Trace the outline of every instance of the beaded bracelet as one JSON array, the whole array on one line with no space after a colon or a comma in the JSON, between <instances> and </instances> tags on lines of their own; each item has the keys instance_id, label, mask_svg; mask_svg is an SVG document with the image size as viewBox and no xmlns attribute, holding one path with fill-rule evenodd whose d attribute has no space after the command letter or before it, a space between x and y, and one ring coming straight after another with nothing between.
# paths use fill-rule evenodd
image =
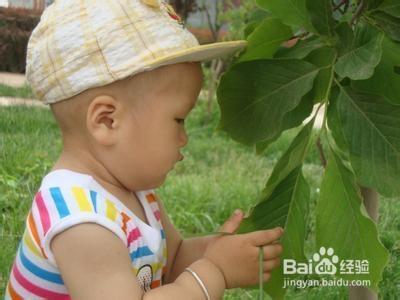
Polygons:
<instances>
[{"instance_id":1,"label":"beaded bracelet","mask_svg":"<svg viewBox=\"0 0 400 300\"><path fill-rule=\"evenodd\" d=\"M201 287L205 295L207 300L211 300L210 296L207 289L204 284L200 278L194 271L189 268L185 268L185 271L187 271L191 274L193 275L193 276L199 284Z\"/></svg>"}]
</instances>

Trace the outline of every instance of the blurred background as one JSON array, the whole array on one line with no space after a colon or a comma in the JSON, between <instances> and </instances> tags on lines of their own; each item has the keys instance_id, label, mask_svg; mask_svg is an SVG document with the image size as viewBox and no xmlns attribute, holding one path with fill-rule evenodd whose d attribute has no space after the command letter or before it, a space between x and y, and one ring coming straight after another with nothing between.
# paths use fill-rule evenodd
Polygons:
<instances>
[{"instance_id":1,"label":"blurred background","mask_svg":"<svg viewBox=\"0 0 400 300\"><path fill-rule=\"evenodd\" d=\"M0 299L3 297L12 263L25 226L26 217L42 178L51 168L61 150L62 144L59 130L48 108L36 100L24 77L27 42L42 13L54 1L36 0L0 0ZM234 142L226 133L216 130L220 115L216 97L216 89L220 78L234 57L228 57L203 63L204 81L198 104L188 118L186 125L190 140L183 152L185 158L170 174L164 185L157 190L173 222L185 237L214 232L237 207L246 211L255 204L274 166L299 130L295 128L288 130L264 153L257 155L253 149ZM262 14L253 0L171 0L170 3L185 22L185 26L197 37L201 44L223 41L245 39L244 29L255 16ZM379 208L378 230L383 243L390 252L391 260L384 272L380 287L379 299L399 299L400 261L396 258L400 256L400 203L399 199L383 199ZM306 159L303 171L311 190L310 208L315 207L324 170L318 147L314 146ZM286 299L348 299L347 287L312 287L305 289L289 288ZM225 292L224 300L243 299L258 299L257 290L236 289ZM315 221L312 217L307 231L306 252L308 256L312 255L315 243ZM313 133L317 135L319 128Z\"/></svg>"}]
</instances>

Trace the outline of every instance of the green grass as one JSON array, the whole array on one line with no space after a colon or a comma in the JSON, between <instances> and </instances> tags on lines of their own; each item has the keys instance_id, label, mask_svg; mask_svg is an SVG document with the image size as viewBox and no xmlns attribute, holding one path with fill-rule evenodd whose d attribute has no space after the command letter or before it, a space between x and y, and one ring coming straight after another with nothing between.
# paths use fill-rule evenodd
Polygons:
<instances>
[{"instance_id":1,"label":"green grass","mask_svg":"<svg viewBox=\"0 0 400 300\"><path fill-rule=\"evenodd\" d=\"M186 238L200 233L214 232L236 208L247 209L254 204L276 162L288 146L298 129L288 131L263 155L257 156L252 149L243 146L233 141L224 133L214 131L220 114L216 110L207 122L206 103L201 101L187 120L187 128L190 140L184 151L185 160L179 163L170 174L166 182L158 191L176 227L178 227ZM1 230L0 265L0 298L4 291L10 268L14 258L19 239L24 229L25 218L30 207L32 198L40 184L41 179L49 170L56 159L61 147L59 131L48 109L19 107L0 107L0 226ZM379 229L383 242L391 254L391 261L383 275L383 280L380 284L381 299L393 299L398 292L400 272L399 257L400 202L396 199L381 199ZM304 175L311 187L311 207L315 206L323 173L315 146L307 157L304 169ZM304 290L289 289L286 299L347 299L347 288L309 288ZM257 299L257 290L235 289L226 292L224 300L243 299ZM310 223L307 240L307 254L311 256L314 245L314 219Z\"/></svg>"},{"instance_id":2,"label":"green grass","mask_svg":"<svg viewBox=\"0 0 400 300\"><path fill-rule=\"evenodd\" d=\"M5 85L0 83L0 97L8 97L21 98L25 98L34 99L35 97L32 91L30 86L26 83L23 87L17 88L11 86Z\"/></svg>"}]
</instances>

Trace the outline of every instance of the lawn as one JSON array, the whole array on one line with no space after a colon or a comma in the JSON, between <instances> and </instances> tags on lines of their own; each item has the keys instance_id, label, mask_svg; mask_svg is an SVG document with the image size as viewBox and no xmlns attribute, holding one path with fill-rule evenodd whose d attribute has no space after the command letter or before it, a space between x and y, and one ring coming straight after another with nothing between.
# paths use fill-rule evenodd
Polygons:
<instances>
[{"instance_id":1,"label":"lawn","mask_svg":"<svg viewBox=\"0 0 400 300\"><path fill-rule=\"evenodd\" d=\"M254 204L258 194L262 189L276 162L298 130L294 129L284 133L281 138L262 155L256 155L253 149L241 145L233 141L225 134L214 130L218 122L219 114L217 110L209 118L206 112L206 102L201 100L187 121L187 129L190 140L183 152L185 160L179 163L169 176L166 182L158 191L175 225L187 237L202 233L214 232L231 213L236 208L247 209ZM61 141L58 129L48 109L29 107L0 107L0 236L1 240L0 255L0 298L3 295L9 272L24 226L25 219L33 198L42 178L54 163L61 148ZM383 275L383 280L380 284L380 299L394 299L400 289L400 271L399 254L400 204L399 199L381 199L379 229L383 244L390 250L391 260ZM311 188L311 207L315 207L323 172L315 146L307 158L304 168L305 177ZM310 288L303 290L289 290L286 299L347 299L347 288ZM238 289L225 292L225 299L256 299L258 294L253 290ZM308 231L307 244L307 255L312 255L314 242L314 220L312 220Z\"/></svg>"},{"instance_id":2,"label":"lawn","mask_svg":"<svg viewBox=\"0 0 400 300\"><path fill-rule=\"evenodd\" d=\"M23 98L27 98L34 99L34 95L29 85L25 84L24 86L19 88L13 87L6 85L0 83L0 96L8 97Z\"/></svg>"}]
</instances>

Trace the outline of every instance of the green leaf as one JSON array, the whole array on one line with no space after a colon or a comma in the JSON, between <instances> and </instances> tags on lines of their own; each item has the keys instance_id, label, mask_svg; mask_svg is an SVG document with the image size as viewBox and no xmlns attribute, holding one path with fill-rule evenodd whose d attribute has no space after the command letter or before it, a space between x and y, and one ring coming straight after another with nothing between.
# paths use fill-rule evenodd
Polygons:
<instances>
[{"instance_id":1,"label":"green leaf","mask_svg":"<svg viewBox=\"0 0 400 300\"><path fill-rule=\"evenodd\" d=\"M275 18L267 18L247 37L248 44L244 53L238 58L237 62L241 62L251 60L266 58L271 58L281 44L292 36L291 28L283 24L279 19Z\"/></svg>"},{"instance_id":2,"label":"green leaf","mask_svg":"<svg viewBox=\"0 0 400 300\"><path fill-rule=\"evenodd\" d=\"M218 101L221 109L221 117L218 129L224 130L234 139L244 144L251 145L274 136L281 130L281 125L284 115L295 108L306 93L311 90L313 83L318 71L314 65L300 60L292 59L276 60L272 59L254 60L236 64L222 76L217 92Z\"/></svg>"},{"instance_id":3,"label":"green leaf","mask_svg":"<svg viewBox=\"0 0 400 300\"><path fill-rule=\"evenodd\" d=\"M400 65L400 45L385 37L383 43L383 50L382 59L379 65L376 67L374 75L369 79L361 81L352 81L352 87L359 90L385 96L392 104L400 105L400 75L396 71L396 66Z\"/></svg>"},{"instance_id":4,"label":"green leaf","mask_svg":"<svg viewBox=\"0 0 400 300\"><path fill-rule=\"evenodd\" d=\"M380 11L377 11L371 14L371 15L378 24L387 35L389 37L393 40L399 42L400 42L400 18L397 18L390 15L384 12Z\"/></svg>"},{"instance_id":5,"label":"green leaf","mask_svg":"<svg viewBox=\"0 0 400 300\"><path fill-rule=\"evenodd\" d=\"M342 56L351 50L352 46L354 42L354 34L352 29L348 23L346 22L342 22L336 27L335 31L339 37L339 40L336 46L339 56Z\"/></svg>"},{"instance_id":6,"label":"green leaf","mask_svg":"<svg viewBox=\"0 0 400 300\"><path fill-rule=\"evenodd\" d=\"M305 59L306 61L310 62L319 67L319 73L314 81L314 85L311 91L304 96L298 106L294 109L285 114L282 121L281 128L274 136L266 139L256 144L256 150L257 154L261 154L263 152L274 142L279 138L283 131L300 125L307 117L309 117L313 109L313 105L327 98L333 78L333 66L336 56L334 48L324 47L322 48L318 48L310 53Z\"/></svg>"},{"instance_id":7,"label":"green leaf","mask_svg":"<svg viewBox=\"0 0 400 300\"><path fill-rule=\"evenodd\" d=\"M309 31L314 31L313 27L312 27L305 3L305 0L256 0L257 5L262 8L270 12L277 17L281 19L283 23L294 26L303 27Z\"/></svg>"},{"instance_id":8,"label":"green leaf","mask_svg":"<svg viewBox=\"0 0 400 300\"><path fill-rule=\"evenodd\" d=\"M311 142L311 136L315 118L314 118L304 126L300 131L292 142L288 149L282 156L275 166L273 172L272 172L262 193L262 199L267 199L271 195L278 184L285 178L296 168L302 164L307 153Z\"/></svg>"},{"instance_id":9,"label":"green leaf","mask_svg":"<svg viewBox=\"0 0 400 300\"><path fill-rule=\"evenodd\" d=\"M325 46L324 42L316 36L314 36L303 40L299 40L296 44L296 45L290 48L280 48L276 53L274 57L277 58L291 58L302 59L308 55L308 54L314 50L318 49Z\"/></svg>"},{"instance_id":10,"label":"green leaf","mask_svg":"<svg viewBox=\"0 0 400 300\"><path fill-rule=\"evenodd\" d=\"M400 106L392 105L383 96L354 91L353 89L342 87L338 99L338 111L343 132L349 148L351 163L359 181L363 186L375 188L381 194L387 196L400 195L400 179L399 175L400 165Z\"/></svg>"},{"instance_id":11,"label":"green leaf","mask_svg":"<svg viewBox=\"0 0 400 300\"><path fill-rule=\"evenodd\" d=\"M376 8L380 5L382 4L383 0L367 0L365 1L368 7L366 8L369 10L375 9Z\"/></svg>"},{"instance_id":12,"label":"green leaf","mask_svg":"<svg viewBox=\"0 0 400 300\"><path fill-rule=\"evenodd\" d=\"M285 114L283 118L281 128L279 132L274 136L270 138L257 143L256 146L256 153L260 154L265 151L268 147L280 137L283 131L296 127L302 124L305 119L310 116L313 110L313 96L311 90L303 97L297 107Z\"/></svg>"},{"instance_id":13,"label":"green leaf","mask_svg":"<svg viewBox=\"0 0 400 300\"><path fill-rule=\"evenodd\" d=\"M245 37L247 38L262 21L266 18L271 16L271 14L261 9L255 9L251 14L248 21L246 22L248 23L244 30Z\"/></svg>"},{"instance_id":14,"label":"green leaf","mask_svg":"<svg viewBox=\"0 0 400 300\"><path fill-rule=\"evenodd\" d=\"M332 16L332 9L331 0L317 0L319 1L311 0L306 0L306 6L308 11L310 15L311 22L316 31L320 34L328 36L334 36L334 31L335 21Z\"/></svg>"},{"instance_id":15,"label":"green leaf","mask_svg":"<svg viewBox=\"0 0 400 300\"><path fill-rule=\"evenodd\" d=\"M400 18L400 2L397 0L384 0L382 4L378 7L378 10L380 10L386 13L395 17Z\"/></svg>"},{"instance_id":16,"label":"green leaf","mask_svg":"<svg viewBox=\"0 0 400 300\"><path fill-rule=\"evenodd\" d=\"M283 247L283 252L280 259L289 258L295 259L298 261L305 261L305 256L303 250L306 237L306 232L309 209L310 188L304 178L301 170L302 164L311 144L314 119L303 127L276 165L270 177L262 194L260 202L254 207L249 217L243 220L239 229L239 233L249 232L257 230L269 229L280 226L285 228L285 233L281 240ZM283 273L282 266L273 270L271 278L266 284L265 289L274 299L283 299L285 291L283 288Z\"/></svg>"},{"instance_id":17,"label":"green leaf","mask_svg":"<svg viewBox=\"0 0 400 300\"><path fill-rule=\"evenodd\" d=\"M311 52L305 59L307 61L315 65L320 69L318 74L314 82L314 84L311 97L313 98L313 102L316 103L327 100L331 86L333 78L334 72L333 68L337 55L335 49L328 47L322 47L324 48L317 49Z\"/></svg>"},{"instance_id":18,"label":"green leaf","mask_svg":"<svg viewBox=\"0 0 400 300\"><path fill-rule=\"evenodd\" d=\"M336 154L342 154L342 157L348 160L348 152L349 152L345 137L342 130L341 123L337 109L337 103L338 97L340 93L340 88L336 86L332 88L331 95L329 102L327 113L327 123L329 131L328 132L328 138L332 137L334 141L330 140L330 146L334 148Z\"/></svg>"},{"instance_id":19,"label":"green leaf","mask_svg":"<svg viewBox=\"0 0 400 300\"><path fill-rule=\"evenodd\" d=\"M350 36L346 33L347 35L339 34L340 39L339 42L339 57L335 65L335 70L338 75L342 77L348 77L354 80L359 80L366 79L372 76L375 68L381 60L382 51L383 33L375 29L369 25L359 25L356 30L354 39L350 41Z\"/></svg>"},{"instance_id":20,"label":"green leaf","mask_svg":"<svg viewBox=\"0 0 400 300\"><path fill-rule=\"evenodd\" d=\"M264 214L269 214L272 208L276 215L279 211L286 210L286 216L285 233L281 240L281 243L284 249L281 255L281 260L288 259L305 262L304 243L306 239L307 221L309 213L309 207L310 189L308 184L304 178L299 166L278 186L275 193L282 193L279 195L273 194L268 202L273 204L259 209L263 209ZM283 288L284 278L283 269L282 265L272 271L270 280L265 285L265 291L274 299L283 299L285 292Z\"/></svg>"},{"instance_id":21,"label":"green leaf","mask_svg":"<svg viewBox=\"0 0 400 300\"><path fill-rule=\"evenodd\" d=\"M244 35L247 40L248 36L261 24L258 22L253 21L255 22L248 23L246 27L244 29Z\"/></svg>"},{"instance_id":22,"label":"green leaf","mask_svg":"<svg viewBox=\"0 0 400 300\"><path fill-rule=\"evenodd\" d=\"M388 261L388 252L379 240L376 225L368 216L363 205L359 187L358 187L352 170L332 150L330 152L328 163L322 183L321 188L321 193L316 208L316 243L317 247L333 248L334 254L338 256L339 262L343 260L368 260L369 264L369 274L343 274L340 269L340 263L337 264L336 276L351 280L370 280L372 288L376 290L379 282L381 279L383 270Z\"/></svg>"}]
</instances>

